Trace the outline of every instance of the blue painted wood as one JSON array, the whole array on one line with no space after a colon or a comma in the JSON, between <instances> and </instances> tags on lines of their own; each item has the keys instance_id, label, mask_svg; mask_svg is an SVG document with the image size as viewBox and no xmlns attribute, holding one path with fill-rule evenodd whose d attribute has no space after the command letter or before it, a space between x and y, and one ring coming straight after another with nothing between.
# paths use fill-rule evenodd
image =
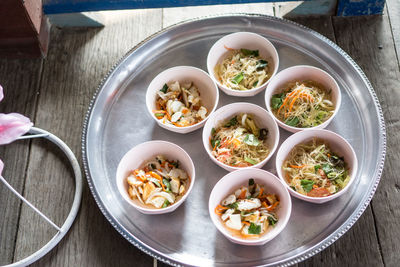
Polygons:
<instances>
[{"instance_id":1,"label":"blue painted wood","mask_svg":"<svg viewBox=\"0 0 400 267\"><path fill-rule=\"evenodd\" d=\"M385 2L385 0L338 0L338 4L337 13L338 16L352 16L367 15L371 15L382 14L384 8Z\"/></svg>"},{"instance_id":2,"label":"blue painted wood","mask_svg":"<svg viewBox=\"0 0 400 267\"><path fill-rule=\"evenodd\" d=\"M90 11L110 10L129 9L152 8L176 7L185 6L215 5L220 4L232 4L249 3L270 2L293 1L296 0L44 0L43 3L44 14L70 13Z\"/></svg>"}]
</instances>

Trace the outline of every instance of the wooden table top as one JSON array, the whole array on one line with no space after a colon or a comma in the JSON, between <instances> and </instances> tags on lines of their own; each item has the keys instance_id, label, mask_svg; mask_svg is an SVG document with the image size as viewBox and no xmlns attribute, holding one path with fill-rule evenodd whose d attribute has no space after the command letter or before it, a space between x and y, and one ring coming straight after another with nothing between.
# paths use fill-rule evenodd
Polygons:
<instances>
[{"instance_id":1,"label":"wooden table top","mask_svg":"<svg viewBox=\"0 0 400 267\"><path fill-rule=\"evenodd\" d=\"M46 59L24 60L0 59L0 83L4 87L5 99L0 104L0 112L18 112L30 117L37 127L50 131L66 142L81 162L81 134L83 122L90 100L102 79L113 65L131 48L148 36L167 26L186 19L203 15L239 12L279 15L271 3L240 5L139 10L122 12L108 20L105 28L52 28L49 52ZM319 32L339 45L359 64L373 85L382 106L387 129L387 154L383 176L373 200L359 220L346 234L325 250L304 262L297 264L301 266L319 265L334 266L396 266L400 261L400 177L398 172L400 153L400 123L398 102L400 104L400 72L399 68L400 38L400 3L395 0L388 0L384 16L350 17L307 17L294 20ZM19 141L0 148L0 157L5 163L3 175L14 187L59 225L65 220L72 202L74 187L71 171L62 154L50 144L43 140ZM80 212L70 231L59 245L34 265L43 266L140 266L164 265L137 249L116 232L98 209L85 181ZM0 265L17 261L29 255L45 244L56 233L53 229L8 191L6 187L0 184Z\"/></svg>"}]
</instances>

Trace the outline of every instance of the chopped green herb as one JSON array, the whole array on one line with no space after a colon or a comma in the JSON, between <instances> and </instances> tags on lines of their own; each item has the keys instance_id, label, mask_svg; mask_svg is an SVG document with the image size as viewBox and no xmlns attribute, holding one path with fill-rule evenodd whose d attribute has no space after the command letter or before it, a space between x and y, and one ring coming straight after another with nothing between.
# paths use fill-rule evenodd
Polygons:
<instances>
[{"instance_id":1,"label":"chopped green herb","mask_svg":"<svg viewBox=\"0 0 400 267\"><path fill-rule=\"evenodd\" d=\"M220 145L220 140L218 139L214 140L216 139L212 139L211 142L212 148L216 147L215 146L219 147Z\"/></svg>"},{"instance_id":2,"label":"chopped green herb","mask_svg":"<svg viewBox=\"0 0 400 267\"><path fill-rule=\"evenodd\" d=\"M257 65L257 71L259 71L265 68L268 64L268 62L264 60L260 59L262 60L258 60Z\"/></svg>"},{"instance_id":3,"label":"chopped green herb","mask_svg":"<svg viewBox=\"0 0 400 267\"><path fill-rule=\"evenodd\" d=\"M161 92L166 93L167 93L168 87L168 85L167 84L163 84L165 85L161 88L163 89L160 89Z\"/></svg>"},{"instance_id":4,"label":"chopped green herb","mask_svg":"<svg viewBox=\"0 0 400 267\"><path fill-rule=\"evenodd\" d=\"M253 165L257 164L258 162L253 159L250 158L245 156L244 159L245 161Z\"/></svg>"},{"instance_id":5,"label":"chopped green herb","mask_svg":"<svg viewBox=\"0 0 400 267\"><path fill-rule=\"evenodd\" d=\"M299 124L299 118L297 117L293 117L288 119L285 121L285 125L286 123L287 125L295 127L296 126Z\"/></svg>"},{"instance_id":6,"label":"chopped green herb","mask_svg":"<svg viewBox=\"0 0 400 267\"><path fill-rule=\"evenodd\" d=\"M290 186L290 188L291 188L295 191L297 191L295 187L294 186Z\"/></svg>"},{"instance_id":7,"label":"chopped green herb","mask_svg":"<svg viewBox=\"0 0 400 267\"><path fill-rule=\"evenodd\" d=\"M271 216L270 216L267 218L270 225L273 226L279 221L277 220Z\"/></svg>"},{"instance_id":8,"label":"chopped green herb","mask_svg":"<svg viewBox=\"0 0 400 267\"><path fill-rule=\"evenodd\" d=\"M157 187L161 187L161 185L157 179L153 178L148 178L148 180L155 184Z\"/></svg>"},{"instance_id":9,"label":"chopped green herb","mask_svg":"<svg viewBox=\"0 0 400 267\"><path fill-rule=\"evenodd\" d=\"M214 136L216 132L215 128L212 128L211 132L211 136Z\"/></svg>"},{"instance_id":10,"label":"chopped green herb","mask_svg":"<svg viewBox=\"0 0 400 267\"><path fill-rule=\"evenodd\" d=\"M179 161L173 161L175 162L171 162L171 166L172 165L177 168L179 168Z\"/></svg>"},{"instance_id":11,"label":"chopped green herb","mask_svg":"<svg viewBox=\"0 0 400 267\"><path fill-rule=\"evenodd\" d=\"M241 53L245 56L253 56L258 57L259 55L259 50L255 50L243 49L244 48L240 49Z\"/></svg>"},{"instance_id":12,"label":"chopped green herb","mask_svg":"<svg viewBox=\"0 0 400 267\"><path fill-rule=\"evenodd\" d=\"M250 186L254 185L255 182L253 178L250 178L248 182L249 187Z\"/></svg>"},{"instance_id":13,"label":"chopped green herb","mask_svg":"<svg viewBox=\"0 0 400 267\"><path fill-rule=\"evenodd\" d=\"M279 109L280 107L283 103L283 101L286 95L284 94L286 93L279 93L281 94L276 94L271 97L271 108L274 109Z\"/></svg>"},{"instance_id":14,"label":"chopped green herb","mask_svg":"<svg viewBox=\"0 0 400 267\"><path fill-rule=\"evenodd\" d=\"M320 165L316 165L314 167L316 173L321 167Z\"/></svg>"},{"instance_id":15,"label":"chopped green herb","mask_svg":"<svg viewBox=\"0 0 400 267\"><path fill-rule=\"evenodd\" d=\"M163 180L162 180L164 185L166 186L166 191L168 191L166 192L171 191L171 185L169 181L165 178L163 178Z\"/></svg>"},{"instance_id":16,"label":"chopped green herb","mask_svg":"<svg viewBox=\"0 0 400 267\"><path fill-rule=\"evenodd\" d=\"M231 119L230 120L230 121L224 125L224 127L228 127L236 125L238 123L237 116L235 116Z\"/></svg>"},{"instance_id":17,"label":"chopped green herb","mask_svg":"<svg viewBox=\"0 0 400 267\"><path fill-rule=\"evenodd\" d=\"M253 146L257 146L261 143L260 142L256 136L252 134L246 134L246 135L243 141L245 143L248 145Z\"/></svg>"},{"instance_id":18,"label":"chopped green herb","mask_svg":"<svg viewBox=\"0 0 400 267\"><path fill-rule=\"evenodd\" d=\"M237 209L238 208L238 204L239 203L235 202L226 206L230 207L229 208L233 209Z\"/></svg>"},{"instance_id":19,"label":"chopped green herb","mask_svg":"<svg viewBox=\"0 0 400 267\"><path fill-rule=\"evenodd\" d=\"M260 234L261 230L261 226L259 225L257 225L253 223L251 223L248 229L248 233L251 234Z\"/></svg>"},{"instance_id":20,"label":"chopped green herb","mask_svg":"<svg viewBox=\"0 0 400 267\"><path fill-rule=\"evenodd\" d=\"M327 163L322 165L322 169L327 176L329 173L334 171L334 170L330 164Z\"/></svg>"},{"instance_id":21,"label":"chopped green herb","mask_svg":"<svg viewBox=\"0 0 400 267\"><path fill-rule=\"evenodd\" d=\"M155 113L154 115L157 117L164 117L164 114L162 113Z\"/></svg>"},{"instance_id":22,"label":"chopped green herb","mask_svg":"<svg viewBox=\"0 0 400 267\"><path fill-rule=\"evenodd\" d=\"M301 179L301 185L303 188L307 193L311 191L314 184L314 181L305 179Z\"/></svg>"},{"instance_id":23,"label":"chopped green herb","mask_svg":"<svg viewBox=\"0 0 400 267\"><path fill-rule=\"evenodd\" d=\"M170 202L167 200L165 200L163 206L162 204L162 208L165 208L170 205Z\"/></svg>"},{"instance_id":24,"label":"chopped green herb","mask_svg":"<svg viewBox=\"0 0 400 267\"><path fill-rule=\"evenodd\" d=\"M258 81L256 81L253 83L253 87L256 87L258 85Z\"/></svg>"},{"instance_id":25,"label":"chopped green herb","mask_svg":"<svg viewBox=\"0 0 400 267\"><path fill-rule=\"evenodd\" d=\"M235 84L239 84L244 78L244 73L242 72L240 73L233 78L232 78L231 82Z\"/></svg>"}]
</instances>

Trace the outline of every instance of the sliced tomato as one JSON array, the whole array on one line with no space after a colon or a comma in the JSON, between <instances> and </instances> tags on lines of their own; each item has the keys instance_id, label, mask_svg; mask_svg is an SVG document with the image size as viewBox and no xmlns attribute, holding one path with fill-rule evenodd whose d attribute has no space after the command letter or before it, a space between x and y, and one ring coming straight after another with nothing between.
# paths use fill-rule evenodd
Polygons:
<instances>
[{"instance_id":1,"label":"sliced tomato","mask_svg":"<svg viewBox=\"0 0 400 267\"><path fill-rule=\"evenodd\" d=\"M329 191L325 188L314 188L308 193L307 194L308 196L313 197L323 197L331 195Z\"/></svg>"}]
</instances>

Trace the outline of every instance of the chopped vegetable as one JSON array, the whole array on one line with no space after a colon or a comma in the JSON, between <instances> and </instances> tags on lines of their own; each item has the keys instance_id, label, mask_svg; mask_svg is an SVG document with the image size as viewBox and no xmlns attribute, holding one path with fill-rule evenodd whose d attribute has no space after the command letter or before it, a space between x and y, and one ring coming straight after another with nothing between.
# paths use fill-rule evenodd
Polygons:
<instances>
[{"instance_id":1,"label":"chopped vegetable","mask_svg":"<svg viewBox=\"0 0 400 267\"><path fill-rule=\"evenodd\" d=\"M259 129L256 124L251 114L239 114L222 123L211 132L210 143L212 151L212 155L218 160L230 166L245 167L257 164L267 157L270 151L267 146L267 139L268 129Z\"/></svg>"},{"instance_id":2,"label":"chopped vegetable","mask_svg":"<svg viewBox=\"0 0 400 267\"><path fill-rule=\"evenodd\" d=\"M348 183L350 178L347 166L343 158L336 155L324 141L315 138L310 141L295 146L289 154L282 167L283 170L287 179L288 184L301 194L313 197L321 197L337 193L345 187Z\"/></svg>"},{"instance_id":3,"label":"chopped vegetable","mask_svg":"<svg viewBox=\"0 0 400 267\"><path fill-rule=\"evenodd\" d=\"M237 117L237 116L235 116L229 120L228 123L225 124L224 127L229 127L237 125L238 122ZM212 129L216 130L214 128ZM214 132L215 135L215 130Z\"/></svg>"},{"instance_id":4,"label":"chopped vegetable","mask_svg":"<svg viewBox=\"0 0 400 267\"><path fill-rule=\"evenodd\" d=\"M165 208L170 205L170 202L167 200L165 200L162 206L162 208Z\"/></svg>"},{"instance_id":5,"label":"chopped vegetable","mask_svg":"<svg viewBox=\"0 0 400 267\"><path fill-rule=\"evenodd\" d=\"M128 193L131 199L138 199L141 203L153 208L164 208L175 203L180 199L181 199L190 183L190 179L184 170L177 168L178 161L169 161L163 156L157 156L145 164L143 168L133 170L126 179L128 186Z\"/></svg>"},{"instance_id":6,"label":"chopped vegetable","mask_svg":"<svg viewBox=\"0 0 400 267\"><path fill-rule=\"evenodd\" d=\"M162 88L163 89L160 89L161 92L165 94L166 92L167 94L168 86L167 84L164 84Z\"/></svg>"},{"instance_id":7,"label":"chopped vegetable","mask_svg":"<svg viewBox=\"0 0 400 267\"><path fill-rule=\"evenodd\" d=\"M303 188L307 193L311 191L313 187L314 183L314 181L310 180L302 179L301 181L301 185Z\"/></svg>"},{"instance_id":8,"label":"chopped vegetable","mask_svg":"<svg viewBox=\"0 0 400 267\"><path fill-rule=\"evenodd\" d=\"M232 83L237 84L238 84L242 81L244 77L244 73L242 72L238 74L233 78L232 79Z\"/></svg>"},{"instance_id":9,"label":"chopped vegetable","mask_svg":"<svg viewBox=\"0 0 400 267\"><path fill-rule=\"evenodd\" d=\"M259 55L259 50L255 50L243 49L244 48L240 49L240 52L245 56L251 56L258 57Z\"/></svg>"},{"instance_id":10,"label":"chopped vegetable","mask_svg":"<svg viewBox=\"0 0 400 267\"><path fill-rule=\"evenodd\" d=\"M288 119L285 121L285 125L286 123L287 125L295 127L296 126L299 124L299 118L297 117L293 117Z\"/></svg>"},{"instance_id":11,"label":"chopped vegetable","mask_svg":"<svg viewBox=\"0 0 400 267\"><path fill-rule=\"evenodd\" d=\"M276 212L279 207L279 198L275 194L267 193L263 194L266 190L264 186L255 182L251 177L248 181L248 186L243 186L239 188L222 200L220 204L216 206L214 211L221 219L223 223L230 231L234 235L243 238L258 238L265 233L278 222L278 218Z\"/></svg>"},{"instance_id":12,"label":"chopped vegetable","mask_svg":"<svg viewBox=\"0 0 400 267\"><path fill-rule=\"evenodd\" d=\"M261 233L261 225L257 225L253 223L250 223L250 225L248 229L249 234L252 234L257 235Z\"/></svg>"},{"instance_id":13,"label":"chopped vegetable","mask_svg":"<svg viewBox=\"0 0 400 267\"><path fill-rule=\"evenodd\" d=\"M187 127L198 123L206 118L208 112L207 108L202 105L202 102L198 88L191 82L181 84L176 81L168 84L164 84L163 88L157 92L156 106L157 110L153 110L154 116L164 124L172 125L178 127Z\"/></svg>"},{"instance_id":14,"label":"chopped vegetable","mask_svg":"<svg viewBox=\"0 0 400 267\"><path fill-rule=\"evenodd\" d=\"M313 81L303 81L299 82L289 83L286 88L282 93L273 95L271 98L270 103L274 115L281 121L290 126L305 128L317 126L329 119L334 114L335 107L331 100L331 95L329 91L325 90L323 86Z\"/></svg>"},{"instance_id":15,"label":"chopped vegetable","mask_svg":"<svg viewBox=\"0 0 400 267\"><path fill-rule=\"evenodd\" d=\"M215 75L223 85L234 90L250 90L262 85L263 84L268 81L271 76L270 70L268 66L268 62L264 59L260 57L258 50L251 50L243 48L241 49L229 49L228 55L226 57L221 63L216 65L215 70Z\"/></svg>"},{"instance_id":16,"label":"chopped vegetable","mask_svg":"<svg viewBox=\"0 0 400 267\"><path fill-rule=\"evenodd\" d=\"M257 164L257 161L245 156L244 160L249 163L253 165Z\"/></svg>"},{"instance_id":17,"label":"chopped vegetable","mask_svg":"<svg viewBox=\"0 0 400 267\"><path fill-rule=\"evenodd\" d=\"M245 143L251 146L257 146L261 143L260 142L257 137L256 137L252 134L247 134L244 139L244 143Z\"/></svg>"},{"instance_id":18,"label":"chopped vegetable","mask_svg":"<svg viewBox=\"0 0 400 267\"><path fill-rule=\"evenodd\" d=\"M277 220L271 216L269 216L268 219L270 225L273 226L277 223Z\"/></svg>"}]
</instances>

